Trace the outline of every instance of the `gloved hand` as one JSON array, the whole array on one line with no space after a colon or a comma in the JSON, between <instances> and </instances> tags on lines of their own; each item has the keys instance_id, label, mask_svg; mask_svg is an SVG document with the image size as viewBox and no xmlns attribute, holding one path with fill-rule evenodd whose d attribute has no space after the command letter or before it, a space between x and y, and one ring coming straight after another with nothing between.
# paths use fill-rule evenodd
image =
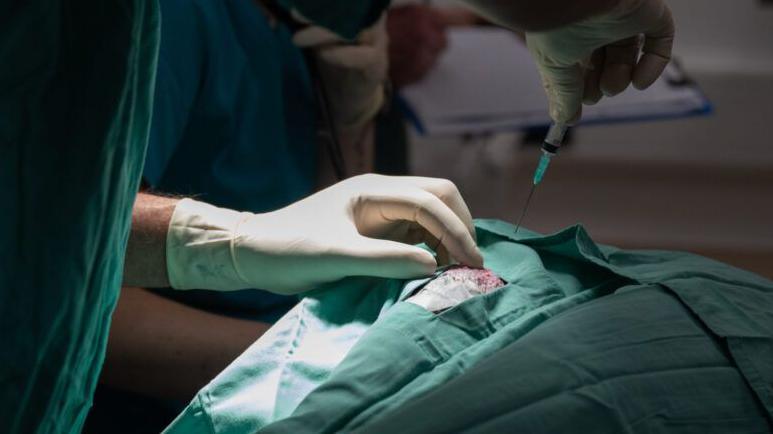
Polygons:
<instances>
[{"instance_id":1,"label":"gloved hand","mask_svg":"<svg viewBox=\"0 0 773 434\"><path fill-rule=\"evenodd\" d=\"M393 278L412 278L431 274L438 266L432 253L410 244L424 242L437 250L439 259L446 260L450 255L465 264L476 267L482 266L482 258L476 246L470 213L454 184L447 180L417 177L391 177L376 175L361 175L341 182L280 210L262 214L242 213L187 199L181 200L176 206L168 229L166 254L169 281L174 288L228 290L259 288L282 294L297 293L323 283L354 275L363 275Z\"/></svg>"},{"instance_id":2,"label":"gloved hand","mask_svg":"<svg viewBox=\"0 0 773 434\"><path fill-rule=\"evenodd\" d=\"M339 129L345 132L358 129L369 122L378 112L384 103L384 83L387 77L388 63L388 39L385 26L385 19L383 15L373 26L362 31L353 42L347 41L327 29L316 26L311 26L301 30L293 36L293 42L300 48L310 48L314 50L320 75L329 97L333 117ZM296 19L304 20L296 14Z\"/></svg>"},{"instance_id":3,"label":"gloved hand","mask_svg":"<svg viewBox=\"0 0 773 434\"><path fill-rule=\"evenodd\" d=\"M582 103L593 104L599 101L602 95L613 96L623 91L632 82L637 89L645 89L655 82L669 61L675 29L670 9L662 0L619 0L618 4L609 12L563 27L543 32L530 32L526 34L527 44L537 64L549 102L551 118L558 123L570 124L580 119ZM640 35L644 35L643 47L640 42Z\"/></svg>"}]
</instances>

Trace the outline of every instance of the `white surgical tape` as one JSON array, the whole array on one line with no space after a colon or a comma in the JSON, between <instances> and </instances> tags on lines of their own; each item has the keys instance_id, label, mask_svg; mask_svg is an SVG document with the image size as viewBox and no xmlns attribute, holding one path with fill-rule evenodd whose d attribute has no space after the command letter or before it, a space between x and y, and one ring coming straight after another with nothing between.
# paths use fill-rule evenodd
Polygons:
<instances>
[{"instance_id":1,"label":"white surgical tape","mask_svg":"<svg viewBox=\"0 0 773 434\"><path fill-rule=\"evenodd\" d=\"M428 283L416 294L405 300L422 307L432 312L439 312L454 306L473 297L491 292L503 286L506 283L489 270L464 267L454 267L448 269L436 278Z\"/></svg>"}]
</instances>

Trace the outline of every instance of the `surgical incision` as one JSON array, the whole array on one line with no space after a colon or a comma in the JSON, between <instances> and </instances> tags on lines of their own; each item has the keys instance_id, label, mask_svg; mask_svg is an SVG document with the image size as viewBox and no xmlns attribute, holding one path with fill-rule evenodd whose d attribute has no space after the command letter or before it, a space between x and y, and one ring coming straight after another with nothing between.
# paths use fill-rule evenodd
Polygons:
<instances>
[{"instance_id":1,"label":"surgical incision","mask_svg":"<svg viewBox=\"0 0 773 434\"><path fill-rule=\"evenodd\" d=\"M463 266L455 266L446 270L436 278L428 283L416 294L405 300L422 307L432 312L438 312L444 310L472 297L489 293L505 285L504 281L488 269L480 269Z\"/></svg>"}]
</instances>

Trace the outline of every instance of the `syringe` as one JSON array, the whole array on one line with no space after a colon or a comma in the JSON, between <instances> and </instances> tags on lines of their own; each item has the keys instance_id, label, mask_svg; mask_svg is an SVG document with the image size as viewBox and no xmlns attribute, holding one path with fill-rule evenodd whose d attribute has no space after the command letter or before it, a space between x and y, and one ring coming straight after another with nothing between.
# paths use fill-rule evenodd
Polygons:
<instances>
[{"instance_id":1,"label":"syringe","mask_svg":"<svg viewBox=\"0 0 773 434\"><path fill-rule=\"evenodd\" d=\"M569 126L563 124L553 123L550 127L541 147L541 155L537 167L533 176L532 185L530 192L528 196L521 215L517 223L515 232L517 232L526 213L530 202L537 185L541 182L550 163L552 157L554 157L561 146Z\"/></svg>"}]
</instances>

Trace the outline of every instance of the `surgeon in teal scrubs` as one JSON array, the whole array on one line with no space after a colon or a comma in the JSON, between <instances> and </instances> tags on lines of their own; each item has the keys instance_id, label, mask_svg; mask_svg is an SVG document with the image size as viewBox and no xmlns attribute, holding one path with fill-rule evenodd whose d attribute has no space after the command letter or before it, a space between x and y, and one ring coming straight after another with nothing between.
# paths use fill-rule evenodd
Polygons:
<instances>
[{"instance_id":1,"label":"surgeon in teal scrubs","mask_svg":"<svg viewBox=\"0 0 773 434\"><path fill-rule=\"evenodd\" d=\"M91 1L44 1L0 2L0 345L0 433L79 432L88 410L104 356L110 317L118 297L132 207L139 183L150 122L159 30L159 17L156 2L143 0Z\"/></svg>"},{"instance_id":2,"label":"surgeon in teal scrubs","mask_svg":"<svg viewBox=\"0 0 773 434\"><path fill-rule=\"evenodd\" d=\"M266 7L254 1L184 0L164 0L160 2L163 21L153 116L143 179L150 191L194 197L218 206L257 213L275 210L311 194L321 186L329 159L317 141L315 103L310 74L300 48L294 43L291 31ZM185 400L258 337L273 322L297 302L298 298L253 289L225 292L217 291L125 288L115 314L103 382L114 387L100 387L92 422L101 417L111 422L122 415L103 417L101 413L126 389L147 396ZM143 324L156 339L127 341L136 335L138 324ZM138 371L153 381L136 381L132 373ZM171 355L196 351L170 364ZM373 87L379 93L385 75ZM351 175L357 166L348 163ZM163 346L157 343L165 336Z\"/></svg>"},{"instance_id":3,"label":"surgeon in teal scrubs","mask_svg":"<svg viewBox=\"0 0 773 434\"><path fill-rule=\"evenodd\" d=\"M312 193L316 188L318 151L316 142L314 97L308 72L301 51L292 43L290 31L283 25L271 25L265 11L252 1L182 0L162 0L160 4L163 20L153 119L143 178L154 191L196 197L218 206L253 212L265 212L283 207ZM256 320L276 319L296 299L253 290L219 293L208 291L188 291L181 293L172 290L163 292L195 306Z\"/></svg>"},{"instance_id":4,"label":"surgeon in teal scrubs","mask_svg":"<svg viewBox=\"0 0 773 434\"><path fill-rule=\"evenodd\" d=\"M212 263L212 251L198 253L198 244L185 239L187 235L211 237L222 235L246 240L241 252L248 269L260 262L250 252L268 253L274 268L308 259L307 273L292 275L298 288L309 285L324 274L323 280L340 278L328 273L349 268L322 263L324 256L297 248L291 258L250 237L254 230L244 226L237 232L211 230L227 215L246 219L251 216L202 204L137 194L149 135L158 50L160 18L156 2L127 0L115 2L24 1L0 6L0 148L0 228L0 343L0 433L79 432L86 417L104 358L110 320L122 285L169 286L168 270L177 269L177 275L188 277ZM277 282L258 280L248 273L245 281L212 280L213 273L199 274L194 281L211 290L254 287L279 288ZM320 234L319 218L305 229L284 214L269 222L267 214L258 220L267 233L297 236L309 228ZM354 197L399 184L393 179L372 179L368 185L345 184L333 197ZM364 270L369 261L383 262L365 246L349 258L355 261L347 273L379 274L377 269ZM341 226L346 217L330 215L322 227ZM312 206L317 211L342 209L327 198L324 207ZM191 206L188 213L177 208L182 201ZM303 215L311 210L303 205L293 208ZM402 184L399 191L412 191L412 187ZM332 248L333 239L322 243ZM176 238L180 244L165 245Z\"/></svg>"}]
</instances>

